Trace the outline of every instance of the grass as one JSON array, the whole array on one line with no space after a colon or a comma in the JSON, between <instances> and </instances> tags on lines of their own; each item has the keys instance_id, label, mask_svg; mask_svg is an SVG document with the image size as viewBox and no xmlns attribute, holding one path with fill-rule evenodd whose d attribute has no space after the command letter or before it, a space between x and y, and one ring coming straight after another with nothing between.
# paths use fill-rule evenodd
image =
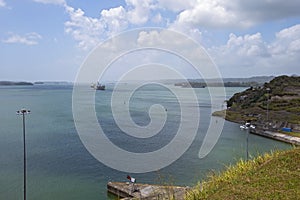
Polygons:
<instances>
[{"instance_id":1,"label":"grass","mask_svg":"<svg viewBox=\"0 0 300 200\"><path fill-rule=\"evenodd\" d=\"M300 148L293 148L295 149L284 151L278 151L260 156L259 156L252 160L246 161L241 160L234 166L229 166L227 170L220 174L216 175L211 175L206 181L197 184L197 186L190 191L186 196L186 200L211 199L269 199L300 199Z\"/></svg>"},{"instance_id":2,"label":"grass","mask_svg":"<svg viewBox=\"0 0 300 200\"><path fill-rule=\"evenodd\" d=\"M245 115L240 112L236 112L228 110L223 110L219 111L216 111L212 113L212 116L215 116L225 118L226 120L238 123L244 123L246 121L255 121L258 119L255 117L250 117Z\"/></svg>"}]
</instances>

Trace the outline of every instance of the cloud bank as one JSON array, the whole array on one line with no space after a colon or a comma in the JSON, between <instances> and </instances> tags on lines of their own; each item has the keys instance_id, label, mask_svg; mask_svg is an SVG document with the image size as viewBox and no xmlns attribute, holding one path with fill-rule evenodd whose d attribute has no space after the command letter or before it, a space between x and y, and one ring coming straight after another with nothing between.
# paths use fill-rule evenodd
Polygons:
<instances>
[{"instance_id":1,"label":"cloud bank","mask_svg":"<svg viewBox=\"0 0 300 200\"><path fill-rule=\"evenodd\" d=\"M87 51L92 49L100 42L114 35L130 28L158 25L164 28L176 30L186 34L200 42L207 40L214 40L213 36L207 37L211 31L225 30L230 33L227 42L223 44L213 43L208 47L208 51L223 71L227 71L235 67L240 67L240 69L253 74L250 69L262 70L259 67L263 66L266 74L277 70L281 67L285 67L287 72L295 71L299 62L300 35L299 28L300 24L292 25L286 27L274 34L272 41L266 42L262 32L240 35L233 32L239 30L245 31L256 26L287 19L293 17L300 17L300 13L298 9L300 6L300 1L288 0L283 2L280 0L255 0L251 1L235 0L230 1L220 0L190 0L186 1L178 0L125 0L125 5L106 9L99 11L99 17L89 17L84 11L79 8L76 9L70 6L63 0L33 0L42 3L49 3L64 6L69 18L65 23L65 32L73 37L74 40L78 42L78 47L83 50Z\"/></svg>"},{"instance_id":2,"label":"cloud bank","mask_svg":"<svg viewBox=\"0 0 300 200\"><path fill-rule=\"evenodd\" d=\"M175 0L125 0L125 6L121 6L102 10L98 18L93 18L86 15L80 8L76 9L68 6L64 0L36 0L34 1L45 3L59 4L64 6L70 18L65 24L65 29L68 34L72 35L75 40L78 41L79 47L86 50L92 48L96 41L100 41L124 30L130 27L146 26L150 23L157 23L161 26L179 31L189 35L195 38L201 38L203 31L223 29L229 30L234 29L245 29L263 23L300 15L297 8L300 7L300 1L287 0L283 3L279 0L270 1L268 0L256 0L247 2L240 0L227 1L221 0L191 0L187 1Z\"/></svg>"},{"instance_id":3,"label":"cloud bank","mask_svg":"<svg viewBox=\"0 0 300 200\"><path fill-rule=\"evenodd\" d=\"M235 34L231 33L226 44L224 45L212 47L208 49L209 52L219 66L224 71L233 71L229 69L240 69L234 73L239 74L244 71L246 73L252 74L256 72L263 74L273 74L283 69L288 73L296 73L299 71L300 55L300 25L294 25L296 26L289 27L280 31L275 34L275 39L268 43L263 40L261 33L251 34L253 35L236 36ZM230 77L230 74L226 75Z\"/></svg>"}]
</instances>

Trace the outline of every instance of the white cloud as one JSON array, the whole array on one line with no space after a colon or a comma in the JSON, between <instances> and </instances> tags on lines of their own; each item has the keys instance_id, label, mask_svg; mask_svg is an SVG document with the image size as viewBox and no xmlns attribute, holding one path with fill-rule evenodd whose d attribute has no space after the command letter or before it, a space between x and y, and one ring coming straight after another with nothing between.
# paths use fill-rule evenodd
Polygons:
<instances>
[{"instance_id":1,"label":"white cloud","mask_svg":"<svg viewBox=\"0 0 300 200\"><path fill-rule=\"evenodd\" d=\"M203 35L201 31L197 28L194 28L194 27L187 24L173 24L169 26L168 29L175 31L177 31L187 35L187 36L192 38L196 41L203 44Z\"/></svg>"},{"instance_id":2,"label":"white cloud","mask_svg":"<svg viewBox=\"0 0 300 200\"><path fill-rule=\"evenodd\" d=\"M251 35L237 36L231 33L226 44L217 47L213 47L208 50L210 54L218 65L225 71L238 74L245 73L249 73L249 76L262 73L269 74L273 74L280 71L280 73L297 73L298 68L298 64L300 61L300 24L284 29L276 33L274 40L268 43L264 42L262 35L258 33Z\"/></svg>"},{"instance_id":3,"label":"white cloud","mask_svg":"<svg viewBox=\"0 0 300 200\"><path fill-rule=\"evenodd\" d=\"M247 28L263 22L272 21L289 17L300 16L299 8L300 6L300 1L288 0L283 2L280 0L254 0L250 1L238 0L227 1L223 0L191 0L192 4L194 6L189 6L185 9L178 13L176 20L170 26L178 28L184 26L184 27L199 28ZM159 0L162 1L168 1L166 0Z\"/></svg>"},{"instance_id":4,"label":"white cloud","mask_svg":"<svg viewBox=\"0 0 300 200\"><path fill-rule=\"evenodd\" d=\"M198 69L200 70L201 75L207 78L210 78L218 76L218 73L206 52L202 47L193 40L180 33L165 29L161 30L156 30L144 31L140 32L138 36L137 43L140 47L154 47L154 50L143 57L144 60L148 58L150 63L158 63L169 66L174 69L175 69L186 77L198 77L198 79L200 75L191 64L196 64Z\"/></svg>"},{"instance_id":5,"label":"white cloud","mask_svg":"<svg viewBox=\"0 0 300 200\"><path fill-rule=\"evenodd\" d=\"M246 19L242 19L238 17L236 13L232 10L228 9L225 1L219 0L204 0L196 2L194 6L179 13L175 21L173 26L185 26L194 27L217 28L221 28L228 27L230 28L239 26L246 27L250 25L250 22Z\"/></svg>"},{"instance_id":6,"label":"white cloud","mask_svg":"<svg viewBox=\"0 0 300 200\"><path fill-rule=\"evenodd\" d=\"M138 45L143 46L164 46L168 49L170 49L175 48L173 49L179 48L183 50L185 49L190 52L191 45L190 47L191 42L188 37L184 37L181 33L165 29L161 29L160 31L156 30L150 31L141 31L139 34L137 41Z\"/></svg>"},{"instance_id":7,"label":"white cloud","mask_svg":"<svg viewBox=\"0 0 300 200\"><path fill-rule=\"evenodd\" d=\"M160 29L162 30L144 31L140 31L137 40L138 47L139 46L146 47L144 46L152 47L160 49L160 48L164 49L169 50L174 53L179 52L182 54L177 57L182 56L186 56L186 57L194 59L198 61L202 59L204 55L205 59L206 58L206 54L203 48L193 40L185 35L175 31L164 29ZM203 55L199 55L198 52L202 52ZM162 54L162 52L161 51L158 55ZM165 58L161 59L164 60Z\"/></svg>"},{"instance_id":8,"label":"white cloud","mask_svg":"<svg viewBox=\"0 0 300 200\"><path fill-rule=\"evenodd\" d=\"M39 40L43 37L42 36L34 32L30 33L28 33L23 36L17 35L19 34L10 33L10 36L6 39L1 41L4 43L18 43L28 45L37 45Z\"/></svg>"},{"instance_id":9,"label":"white cloud","mask_svg":"<svg viewBox=\"0 0 300 200\"><path fill-rule=\"evenodd\" d=\"M233 34L230 34L229 39L225 48L231 52L235 52L240 56L259 56L264 57L269 56L267 47L265 43L263 41L262 37L260 33L258 33L251 35L239 36L239 37Z\"/></svg>"},{"instance_id":10,"label":"white cloud","mask_svg":"<svg viewBox=\"0 0 300 200\"><path fill-rule=\"evenodd\" d=\"M128 7L128 8L127 14L129 22L133 24L143 24L149 20L150 12L151 10L156 9L156 4L154 0L125 0Z\"/></svg>"},{"instance_id":11,"label":"white cloud","mask_svg":"<svg viewBox=\"0 0 300 200\"><path fill-rule=\"evenodd\" d=\"M4 0L0 0L0 7L5 7L6 6L6 2Z\"/></svg>"},{"instance_id":12,"label":"white cloud","mask_svg":"<svg viewBox=\"0 0 300 200\"><path fill-rule=\"evenodd\" d=\"M157 23L161 23L163 20L163 18L160 13L157 13L151 20L152 22Z\"/></svg>"},{"instance_id":13,"label":"white cloud","mask_svg":"<svg viewBox=\"0 0 300 200\"><path fill-rule=\"evenodd\" d=\"M170 11L176 12L181 11L192 8L192 7L196 4L197 0L188 0L184 1L180 0L158 0L158 4L161 9L172 10Z\"/></svg>"},{"instance_id":14,"label":"white cloud","mask_svg":"<svg viewBox=\"0 0 300 200\"><path fill-rule=\"evenodd\" d=\"M295 54L300 53L300 24L281 30L280 32L276 33L276 41L271 44L271 50L272 54L276 55L289 54Z\"/></svg>"},{"instance_id":15,"label":"white cloud","mask_svg":"<svg viewBox=\"0 0 300 200\"><path fill-rule=\"evenodd\" d=\"M106 29L110 34L114 34L127 28L128 25L127 16L125 9L121 6L118 7L109 9L110 10L103 10L101 13L101 23L105 25Z\"/></svg>"},{"instance_id":16,"label":"white cloud","mask_svg":"<svg viewBox=\"0 0 300 200\"><path fill-rule=\"evenodd\" d=\"M66 33L71 34L75 40L79 42L79 47L85 50L89 50L97 45L101 41L119 32L125 30L130 24L143 24L149 20L150 10L155 8L155 4L153 0L145 0L141 1L133 0L126 0L127 5L126 9L121 6L113 8L102 10L100 14L99 18L94 18L86 16L83 10L79 9L75 9L70 6L65 5L66 10L70 17L70 19L65 24L65 29ZM156 19L158 22L160 16L158 15Z\"/></svg>"},{"instance_id":17,"label":"white cloud","mask_svg":"<svg viewBox=\"0 0 300 200\"><path fill-rule=\"evenodd\" d=\"M70 17L69 21L65 22L65 32L72 35L75 40L79 42L78 47L87 50L94 47L100 42L101 34L103 33L104 29L104 28L99 19L85 16L85 13L80 9L75 10L75 9L69 6L65 6L66 10Z\"/></svg>"},{"instance_id":18,"label":"white cloud","mask_svg":"<svg viewBox=\"0 0 300 200\"><path fill-rule=\"evenodd\" d=\"M70 17L69 21L65 22L65 32L72 35L75 40L79 42L78 47L84 50L89 50L95 47L102 40L127 28L128 24L126 17L126 12L122 6L114 8L107 10L102 10L99 18L94 18L86 16L84 12L80 9L75 10L75 9L69 6L65 6L66 10Z\"/></svg>"},{"instance_id":19,"label":"white cloud","mask_svg":"<svg viewBox=\"0 0 300 200\"><path fill-rule=\"evenodd\" d=\"M264 42L260 33L252 34L254 35L236 36L235 34L231 33L228 40L226 45L215 47L210 48L209 50L212 56L219 62L230 65L252 65L257 62L257 58L262 57L266 57L270 56L268 52L268 45Z\"/></svg>"},{"instance_id":20,"label":"white cloud","mask_svg":"<svg viewBox=\"0 0 300 200\"><path fill-rule=\"evenodd\" d=\"M169 40L164 40L162 34L157 31L152 31L148 32L144 31L141 31L137 40L138 44L142 46L145 45L150 46L154 46L156 44L162 44L168 41Z\"/></svg>"},{"instance_id":21,"label":"white cloud","mask_svg":"<svg viewBox=\"0 0 300 200\"><path fill-rule=\"evenodd\" d=\"M66 4L65 0L32 0L38 3L50 4L61 5L66 5Z\"/></svg>"},{"instance_id":22,"label":"white cloud","mask_svg":"<svg viewBox=\"0 0 300 200\"><path fill-rule=\"evenodd\" d=\"M100 16L95 18L87 16L84 11L80 9L75 9L67 5L65 0L33 0L42 3L50 3L64 6L70 18L65 24L65 32L71 35L75 40L79 42L79 47L83 49L88 50L96 46L101 41L109 37L130 27L142 26L149 22L164 25L167 21L167 28L179 31L190 36L198 41L202 42L204 37L202 33L210 29L218 29L223 28L227 29L236 28L247 28L269 20L274 20L297 15L300 16L298 9L300 6L300 1L286 0L283 4L281 0L255 0L251 1L237 0L228 1L222 0L189 0L185 1L179 0L125 0L126 5L103 10L100 12ZM229 42L236 42L240 40L246 43L240 46L230 47L238 49L241 55L253 55L268 56L268 54L272 54L264 42L260 34L241 36L231 35ZM290 50L296 51L299 43L297 40L290 44ZM170 12L173 17L170 17Z\"/></svg>"}]
</instances>

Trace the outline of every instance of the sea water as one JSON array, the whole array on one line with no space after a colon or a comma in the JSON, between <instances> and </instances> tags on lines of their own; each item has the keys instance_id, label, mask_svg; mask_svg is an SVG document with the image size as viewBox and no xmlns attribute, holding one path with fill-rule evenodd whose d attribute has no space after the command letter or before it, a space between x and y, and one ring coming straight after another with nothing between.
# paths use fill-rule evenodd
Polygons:
<instances>
[{"instance_id":1,"label":"sea water","mask_svg":"<svg viewBox=\"0 0 300 200\"><path fill-rule=\"evenodd\" d=\"M84 199L97 200L114 198L106 193L106 185L108 181L125 181L128 173L115 170L108 167L97 160L88 152L82 143L76 130L72 113L72 85L35 85L33 86L18 86L0 87L0 199L6 199L15 200L23 198L23 153L22 116L16 115L16 111L24 107L31 110L31 114L26 115L27 180L27 198L41 200L66 199L79 200ZM223 170L228 164L233 164L238 160L246 157L246 132L241 131L238 124L226 122L219 140L211 152L204 159L199 159L198 154L201 145L211 119L211 109L210 94L206 88L194 89L198 97L200 112L200 122L196 137L190 147L180 158L170 165L160 170L152 172L139 174L131 174L138 182L158 184L165 182L177 185L192 186L205 177L208 173ZM130 113L131 118L137 125L146 126L150 121L148 110L154 104L159 104L166 108L167 114L166 123L161 132L154 137L140 139L128 136L116 125L111 109L111 96L113 92L113 86L108 86L106 91L96 91L95 102L95 108L98 120L108 138L116 145L125 150L140 153L153 151L161 148L170 142L176 133L180 122L180 110L178 101L174 95L164 87L157 85L150 85L136 91L132 96L129 103ZM249 151L252 156L276 149L288 149L290 145L250 134L249 141ZM227 99L237 92L244 90L246 88L226 88ZM184 92L192 88L172 88Z\"/></svg>"}]
</instances>

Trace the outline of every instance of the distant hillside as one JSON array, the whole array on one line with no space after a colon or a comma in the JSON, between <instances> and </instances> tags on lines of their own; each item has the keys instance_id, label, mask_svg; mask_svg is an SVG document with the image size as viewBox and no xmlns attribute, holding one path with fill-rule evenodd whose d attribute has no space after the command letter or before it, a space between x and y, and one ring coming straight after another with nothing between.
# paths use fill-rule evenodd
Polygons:
<instances>
[{"instance_id":1,"label":"distant hillside","mask_svg":"<svg viewBox=\"0 0 300 200\"><path fill-rule=\"evenodd\" d=\"M74 84L72 82L62 81L37 81L33 83L36 85L70 85Z\"/></svg>"},{"instance_id":2,"label":"distant hillside","mask_svg":"<svg viewBox=\"0 0 300 200\"><path fill-rule=\"evenodd\" d=\"M226 119L232 121L241 123L248 120L256 122L257 125L262 126L270 123L274 129L278 129L282 127L289 127L300 131L300 77L279 76L275 78L269 82L260 87L252 87L240 93L236 94L228 100L227 105L226 115Z\"/></svg>"},{"instance_id":3,"label":"distant hillside","mask_svg":"<svg viewBox=\"0 0 300 200\"><path fill-rule=\"evenodd\" d=\"M254 87L261 86L265 83L268 82L274 78L273 76L256 76L258 77L242 78L224 78L220 80L221 79L188 79L188 81L184 80L178 80L173 84L176 86L180 86L186 88L190 87L197 88L201 88L205 87L209 85L211 87L224 87L222 86L229 87ZM165 82L170 83L172 81L167 82L167 80Z\"/></svg>"},{"instance_id":4,"label":"distant hillside","mask_svg":"<svg viewBox=\"0 0 300 200\"><path fill-rule=\"evenodd\" d=\"M261 84L262 83L270 82L270 81L276 77L273 76L254 76L256 77L242 78L224 78L223 81L226 82L256 82Z\"/></svg>"},{"instance_id":5,"label":"distant hillside","mask_svg":"<svg viewBox=\"0 0 300 200\"><path fill-rule=\"evenodd\" d=\"M7 86L22 85L33 85L33 83L27 82L20 82L6 81L0 81L0 87L1 85L3 86Z\"/></svg>"}]
</instances>

